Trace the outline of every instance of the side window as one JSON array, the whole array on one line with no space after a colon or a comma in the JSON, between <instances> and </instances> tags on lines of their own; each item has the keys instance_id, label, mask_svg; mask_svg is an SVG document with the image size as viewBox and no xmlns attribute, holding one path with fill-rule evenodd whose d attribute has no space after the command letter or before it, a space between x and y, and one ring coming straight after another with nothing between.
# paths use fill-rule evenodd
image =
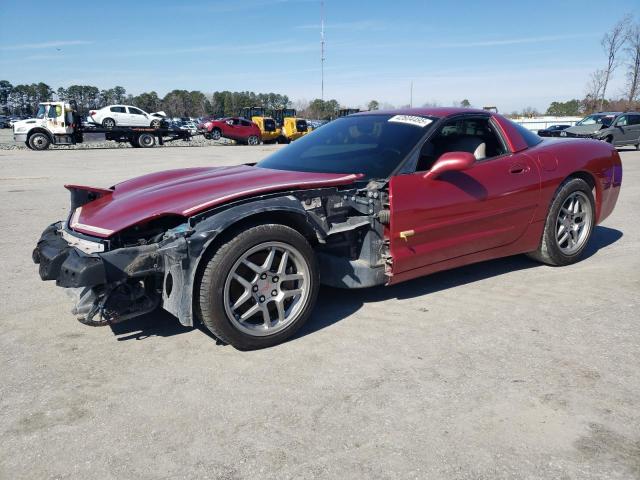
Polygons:
<instances>
[{"instance_id":1,"label":"side window","mask_svg":"<svg viewBox=\"0 0 640 480\"><path fill-rule=\"evenodd\" d=\"M251 126L251 123L247 121L243 120L241 120L241 125L246 127Z\"/></svg>"},{"instance_id":2,"label":"side window","mask_svg":"<svg viewBox=\"0 0 640 480\"><path fill-rule=\"evenodd\" d=\"M640 125L640 115L630 115L629 118L629 125Z\"/></svg>"},{"instance_id":3,"label":"side window","mask_svg":"<svg viewBox=\"0 0 640 480\"><path fill-rule=\"evenodd\" d=\"M453 119L443 124L435 135L423 145L416 167L416 171L428 171L439 157L448 152L461 151L472 153L478 161L485 160L504 154L506 150L500 138L496 133L494 128L487 117L473 117Z\"/></svg>"},{"instance_id":4,"label":"side window","mask_svg":"<svg viewBox=\"0 0 640 480\"><path fill-rule=\"evenodd\" d=\"M126 113L125 107L110 107L110 111L116 113Z\"/></svg>"},{"instance_id":5,"label":"side window","mask_svg":"<svg viewBox=\"0 0 640 480\"><path fill-rule=\"evenodd\" d=\"M232 120L232 124L236 126L240 125L240 120L237 118L233 118Z\"/></svg>"},{"instance_id":6,"label":"side window","mask_svg":"<svg viewBox=\"0 0 640 480\"><path fill-rule=\"evenodd\" d=\"M628 116L626 115L621 115L616 121L615 125L618 126L627 126L628 124Z\"/></svg>"},{"instance_id":7,"label":"side window","mask_svg":"<svg viewBox=\"0 0 640 480\"><path fill-rule=\"evenodd\" d=\"M136 108L132 107L128 107L130 115L131 114L140 115L144 115L144 113L140 110Z\"/></svg>"}]
</instances>

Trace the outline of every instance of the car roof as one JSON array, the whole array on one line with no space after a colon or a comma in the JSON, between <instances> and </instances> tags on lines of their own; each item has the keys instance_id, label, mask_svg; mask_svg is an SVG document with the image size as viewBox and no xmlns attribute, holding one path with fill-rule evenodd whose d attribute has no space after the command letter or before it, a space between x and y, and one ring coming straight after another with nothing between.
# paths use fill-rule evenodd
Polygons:
<instances>
[{"instance_id":1,"label":"car roof","mask_svg":"<svg viewBox=\"0 0 640 480\"><path fill-rule=\"evenodd\" d=\"M480 109L476 109L456 107L425 107L421 108L403 108L388 110L375 110L351 114L353 116L377 114L390 115L412 115L436 117L442 118L458 114L482 114L491 115L492 112Z\"/></svg>"}]
</instances>

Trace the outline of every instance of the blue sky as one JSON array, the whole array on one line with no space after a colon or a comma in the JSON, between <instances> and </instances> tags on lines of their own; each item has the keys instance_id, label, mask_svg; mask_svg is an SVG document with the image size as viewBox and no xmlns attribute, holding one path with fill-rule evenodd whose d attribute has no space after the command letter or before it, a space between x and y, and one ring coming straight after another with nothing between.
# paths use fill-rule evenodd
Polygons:
<instances>
[{"instance_id":1,"label":"blue sky","mask_svg":"<svg viewBox=\"0 0 640 480\"><path fill-rule=\"evenodd\" d=\"M335 98L345 106L363 106L371 99L396 105L407 104L412 80L414 105L433 101L445 106L467 97L474 106L497 105L504 112L529 106L544 110L551 101L583 96L589 73L604 66L605 58L599 44L602 34L625 13L632 13L640 20L639 0L594 1L584 0L491 1L325 0L326 31L325 99ZM43 81L54 87L88 83L103 88L122 85L131 93L154 90L161 95L172 89L272 91L307 100L320 97L320 0L135 1L79 2L3 1L0 10L0 77L15 84ZM624 72L620 68L612 81L610 93L618 93L624 84Z\"/></svg>"}]
</instances>

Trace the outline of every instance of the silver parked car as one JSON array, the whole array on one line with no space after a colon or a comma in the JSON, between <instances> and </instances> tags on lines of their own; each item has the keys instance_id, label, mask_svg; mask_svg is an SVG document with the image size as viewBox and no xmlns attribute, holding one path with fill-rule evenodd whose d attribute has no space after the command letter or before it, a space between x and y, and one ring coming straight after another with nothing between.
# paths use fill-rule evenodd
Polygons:
<instances>
[{"instance_id":1,"label":"silver parked car","mask_svg":"<svg viewBox=\"0 0 640 480\"><path fill-rule=\"evenodd\" d=\"M636 112L624 112L616 117L609 127L598 130L594 135L593 138L606 141L616 146L634 146L640 150L640 113Z\"/></svg>"}]
</instances>

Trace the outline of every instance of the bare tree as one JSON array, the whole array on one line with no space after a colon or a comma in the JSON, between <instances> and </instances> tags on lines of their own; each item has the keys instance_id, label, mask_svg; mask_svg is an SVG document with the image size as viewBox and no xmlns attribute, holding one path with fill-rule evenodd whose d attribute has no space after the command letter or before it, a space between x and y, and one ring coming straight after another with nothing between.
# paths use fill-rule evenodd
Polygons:
<instances>
[{"instance_id":1,"label":"bare tree","mask_svg":"<svg viewBox=\"0 0 640 480\"><path fill-rule=\"evenodd\" d=\"M628 26L631 21L631 17L627 14L623 19L616 23L612 29L602 37L601 44L607 56L607 65L605 69L604 81L602 86L600 100L600 105L599 109L602 110L604 106L606 91L611 75L618 65L618 54L620 50L625 44L627 40L628 30Z\"/></svg>"},{"instance_id":2,"label":"bare tree","mask_svg":"<svg viewBox=\"0 0 640 480\"><path fill-rule=\"evenodd\" d=\"M589 112L596 110L599 101L600 104L600 110L602 110L604 105L604 96L603 92L607 81L607 72L604 70L597 70L591 74L587 88L585 100L585 109Z\"/></svg>"},{"instance_id":3,"label":"bare tree","mask_svg":"<svg viewBox=\"0 0 640 480\"><path fill-rule=\"evenodd\" d=\"M627 85L627 108L630 108L634 101L640 97L640 23L630 27L627 39L627 46L626 50L628 54Z\"/></svg>"}]
</instances>

